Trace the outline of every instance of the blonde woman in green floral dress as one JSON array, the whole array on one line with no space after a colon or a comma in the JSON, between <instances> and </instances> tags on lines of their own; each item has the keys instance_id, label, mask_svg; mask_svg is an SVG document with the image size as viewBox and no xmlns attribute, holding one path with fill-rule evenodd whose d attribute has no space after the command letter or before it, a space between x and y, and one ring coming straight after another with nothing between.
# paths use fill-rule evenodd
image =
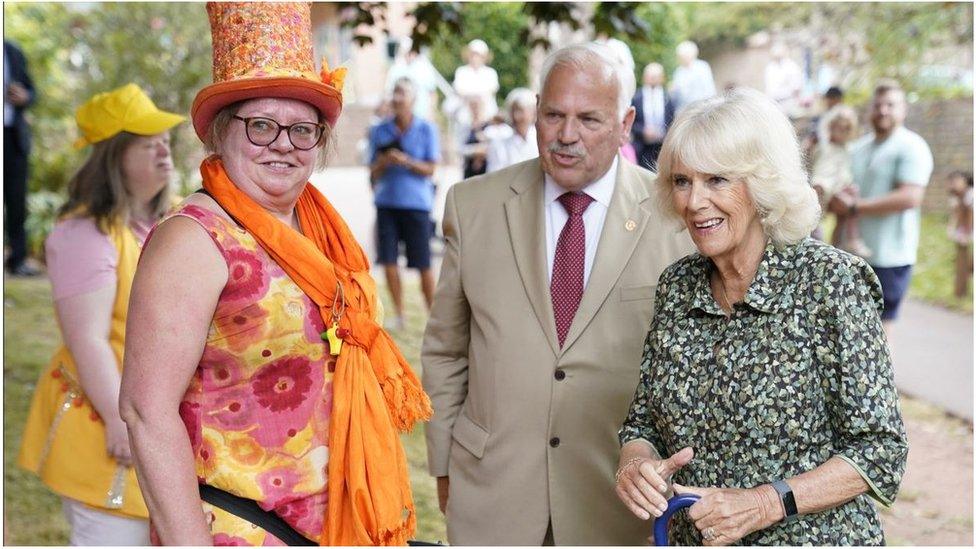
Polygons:
<instances>
[{"instance_id":1,"label":"blonde woman in green floral dress","mask_svg":"<svg viewBox=\"0 0 976 549\"><path fill-rule=\"evenodd\" d=\"M628 416L620 430L621 454L615 490L631 512L645 519L662 515L670 489L702 497L686 514L675 515L670 534L672 542L684 545L875 545L885 543L879 517L870 497L887 506L894 500L905 467L907 444L893 380L889 351L880 320L882 297L879 279L862 259L807 237L821 217L816 195L808 183L794 129L773 102L757 92L741 89L693 104L679 116L664 142L659 161L658 195L692 235L699 252L679 260L661 275L657 289L657 309L645 343L639 384Z\"/></svg>"}]
</instances>

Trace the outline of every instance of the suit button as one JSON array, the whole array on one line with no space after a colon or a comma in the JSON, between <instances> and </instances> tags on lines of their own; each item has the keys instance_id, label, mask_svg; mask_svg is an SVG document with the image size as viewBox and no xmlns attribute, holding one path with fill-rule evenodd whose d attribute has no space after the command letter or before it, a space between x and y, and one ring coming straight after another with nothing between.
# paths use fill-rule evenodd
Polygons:
<instances>
[{"instance_id":1,"label":"suit button","mask_svg":"<svg viewBox=\"0 0 976 549\"><path fill-rule=\"evenodd\" d=\"M549 444L551 447L555 448L559 446L560 444L560 440L558 437L554 437L550 439Z\"/></svg>"},{"instance_id":2,"label":"suit button","mask_svg":"<svg viewBox=\"0 0 976 549\"><path fill-rule=\"evenodd\" d=\"M561 369L556 369L554 373L554 378L558 381L565 379L566 375L564 371Z\"/></svg>"}]
</instances>

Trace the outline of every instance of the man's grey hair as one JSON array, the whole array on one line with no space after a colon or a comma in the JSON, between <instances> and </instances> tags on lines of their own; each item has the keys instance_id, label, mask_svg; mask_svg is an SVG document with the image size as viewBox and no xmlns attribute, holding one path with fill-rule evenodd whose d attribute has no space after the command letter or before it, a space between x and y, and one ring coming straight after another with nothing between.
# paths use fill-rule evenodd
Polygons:
<instances>
[{"instance_id":1,"label":"man's grey hair","mask_svg":"<svg viewBox=\"0 0 976 549\"><path fill-rule=\"evenodd\" d=\"M404 76L400 77L395 81L392 89L395 90L399 88L403 90L408 94L411 99L415 99L417 94L417 89L416 85L412 79L408 77Z\"/></svg>"},{"instance_id":2,"label":"man's grey hair","mask_svg":"<svg viewBox=\"0 0 976 549\"><path fill-rule=\"evenodd\" d=\"M697 59L699 53L699 49L697 45L693 41L687 40L678 44L676 51L679 56L686 55L693 59Z\"/></svg>"},{"instance_id":3,"label":"man's grey hair","mask_svg":"<svg viewBox=\"0 0 976 549\"><path fill-rule=\"evenodd\" d=\"M510 113L515 105L523 108L534 107L536 103L536 94L527 88L515 88L506 96L505 103L505 110Z\"/></svg>"},{"instance_id":4,"label":"man's grey hair","mask_svg":"<svg viewBox=\"0 0 976 549\"><path fill-rule=\"evenodd\" d=\"M633 72L624 67L618 60L612 49L604 44L593 42L571 45L557 50L549 55L544 62L540 74L540 88L544 91L549 76L553 68L557 66L564 66L579 70L585 70L596 65L604 67L605 74L612 76L617 85L617 116L622 120L630 107L632 98L636 90L636 82Z\"/></svg>"}]
</instances>

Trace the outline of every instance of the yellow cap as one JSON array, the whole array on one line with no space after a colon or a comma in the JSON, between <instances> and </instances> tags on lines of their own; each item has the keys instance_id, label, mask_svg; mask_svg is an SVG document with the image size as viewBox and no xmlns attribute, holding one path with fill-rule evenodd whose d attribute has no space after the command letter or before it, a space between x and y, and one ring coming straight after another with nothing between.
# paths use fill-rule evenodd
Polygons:
<instances>
[{"instance_id":1,"label":"yellow cap","mask_svg":"<svg viewBox=\"0 0 976 549\"><path fill-rule=\"evenodd\" d=\"M76 149L108 139L123 131L146 136L158 134L170 129L183 121L185 117L158 109L151 100L139 86L131 83L111 91L97 94L76 110L76 121L83 136L73 143Z\"/></svg>"}]
</instances>

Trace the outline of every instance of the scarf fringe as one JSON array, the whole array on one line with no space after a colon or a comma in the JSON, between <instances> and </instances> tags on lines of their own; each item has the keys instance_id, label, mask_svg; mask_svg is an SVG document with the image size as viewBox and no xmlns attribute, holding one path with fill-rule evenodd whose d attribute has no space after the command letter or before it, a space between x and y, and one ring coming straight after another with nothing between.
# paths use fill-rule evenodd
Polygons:
<instances>
[{"instance_id":1,"label":"scarf fringe","mask_svg":"<svg viewBox=\"0 0 976 549\"><path fill-rule=\"evenodd\" d=\"M416 527L416 514L412 507L409 511L409 517L398 525L392 529L385 529L377 534L379 538L377 545L386 546L406 546L408 541L414 534Z\"/></svg>"},{"instance_id":2,"label":"scarf fringe","mask_svg":"<svg viewBox=\"0 0 976 549\"><path fill-rule=\"evenodd\" d=\"M417 421L426 421L432 416L432 406L428 395L417 385L415 380L406 379L401 374L398 379L388 378L380 383L391 420L398 431L403 433L410 432Z\"/></svg>"}]
</instances>

